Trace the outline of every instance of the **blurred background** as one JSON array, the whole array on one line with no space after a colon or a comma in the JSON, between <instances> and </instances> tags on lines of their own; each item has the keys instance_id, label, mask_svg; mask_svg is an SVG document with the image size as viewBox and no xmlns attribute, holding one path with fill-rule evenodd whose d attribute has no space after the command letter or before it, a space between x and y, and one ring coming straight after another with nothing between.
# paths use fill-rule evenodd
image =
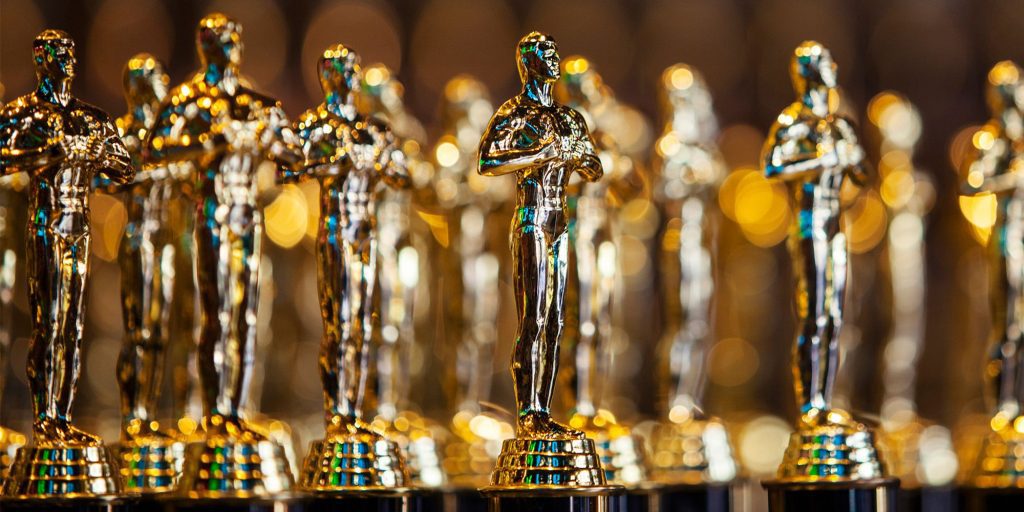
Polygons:
<instances>
[{"instance_id":1,"label":"blurred background","mask_svg":"<svg viewBox=\"0 0 1024 512\"><path fill-rule=\"evenodd\" d=\"M984 410L982 373L988 326L984 218L975 229L965 219L955 167L973 128L987 120L983 91L987 70L996 60L1024 58L1024 10L1020 1L912 0L561 0L556 2L496 0L290 0L161 1L157 0L4 0L0 5L0 78L7 100L28 92L34 84L30 42L43 27L67 30L78 43L79 69L74 94L118 116L125 110L121 88L123 64L135 52L148 51L167 63L174 84L182 81L197 67L193 26L208 11L220 10L243 22L246 72L261 91L281 99L290 117L321 101L313 66L325 46L340 41L361 52L364 63L386 63L404 84L407 108L425 124L431 145L439 130L438 102L447 79L468 72L487 84L496 105L518 90L513 48L520 35L536 28L556 36L562 56L585 55L622 102L636 107L645 118L630 119L640 142L660 131L656 86L662 69L680 61L702 71L713 93L721 127L718 143L731 170L718 201L724 215L718 255L717 324L708 369L707 410L730 422L740 462L753 475L771 474L779 461L795 411L790 363L793 334L791 273L784 238L792 215L783 189L758 180L755 168L765 132L779 111L794 99L788 76L789 54L801 40L815 38L831 48L845 95L844 109L866 129L868 100L889 88L903 93L920 109L924 130L912 162L935 185L934 203L926 219L926 329L917 392L920 415L959 432ZM264 359L257 378L262 412L290 422L302 446L319 432L322 402L315 361L320 332L313 240L316 190L288 196L288 208L268 209L266 253L273 267L273 287L262 310ZM612 345L615 362L605 406L632 423L659 416L656 379L660 328L655 242L657 217L648 200L638 199L620 209L625 234L620 243L622 281ZM889 281L883 243L889 214L873 188L849 193L853 278L850 284L844 350L848 353L838 400L869 419L879 414L881 371L891 324ZM118 396L114 368L122 334L116 253L126 216L118 200L97 194L93 202L94 254L87 314L84 369L76 411L82 425L116 439ZM417 315L417 345L411 356L414 399L424 413L444 423L450 411L438 377L452 372L452 363L444 360L445 328L437 319L444 291L430 290ZM2 423L28 432L30 415L23 368L29 327L22 269L19 265L15 334ZM514 324L511 302L505 302L499 323L494 402L512 408L507 365ZM510 274L501 275L502 294L509 295ZM879 155L865 134L869 155Z\"/></svg>"}]
</instances>

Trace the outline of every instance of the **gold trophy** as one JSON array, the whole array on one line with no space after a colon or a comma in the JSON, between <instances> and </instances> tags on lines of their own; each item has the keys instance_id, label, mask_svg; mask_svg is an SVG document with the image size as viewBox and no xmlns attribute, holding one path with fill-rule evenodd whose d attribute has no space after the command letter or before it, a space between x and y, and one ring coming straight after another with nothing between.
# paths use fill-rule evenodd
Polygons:
<instances>
[{"instance_id":1,"label":"gold trophy","mask_svg":"<svg viewBox=\"0 0 1024 512\"><path fill-rule=\"evenodd\" d=\"M1023 398L1021 362L1022 332L1018 322L1024 318L1021 275L1024 270L1024 230L1024 204L1021 200L1023 188L1020 184L1021 144L1024 139L1024 71L1013 62L1003 61L996 64L988 73L987 98L992 118L972 136L972 146L965 159L961 172L965 179L965 193L969 195L994 195L996 202L996 223L989 241L990 261L993 346L986 370L996 411L989 423L991 430L983 440L977 460L968 473L965 494L968 498L967 511L1019 507L1024 501L1024 440L1021 402Z\"/></svg>"},{"instance_id":2,"label":"gold trophy","mask_svg":"<svg viewBox=\"0 0 1024 512\"><path fill-rule=\"evenodd\" d=\"M922 121L916 108L905 96L886 90L869 101L868 117L878 148L878 170L882 199L889 211L888 234L886 249L892 293L892 329L887 345L883 376L882 428L879 438L879 446L893 476L899 478L903 496L918 495L917 500L935 504L935 500L948 501L952 498L949 487L956 475L957 463L949 430L920 417L917 411L916 394L918 360L925 347L926 258L924 240L927 214L934 200L935 190L927 175L915 167L913 157L922 129Z\"/></svg>"},{"instance_id":3,"label":"gold trophy","mask_svg":"<svg viewBox=\"0 0 1024 512\"><path fill-rule=\"evenodd\" d=\"M0 174L0 400L5 388L9 366L9 351L12 338L14 303L14 289L18 256L17 244L22 240L13 226L22 218L20 213L27 210L23 196L24 189L28 183L28 175L22 172L10 175L4 172ZM24 445L27 439L24 434L0 425L0 479L6 478L9 469L17 450ZM2 95L5 87L0 82L0 112L4 105Z\"/></svg>"},{"instance_id":4,"label":"gold trophy","mask_svg":"<svg viewBox=\"0 0 1024 512\"><path fill-rule=\"evenodd\" d=\"M120 458L125 490L129 492L164 492L172 490L181 469L185 446L174 434L162 429L155 419L164 368L164 355L170 339L176 274L171 266L176 258L178 234L171 231L174 226L170 217L171 205L181 198L181 191L179 165L148 169L137 173L135 181L125 186L125 203L128 216L125 238L120 245L121 285L125 338L119 358L117 375L121 391L122 426L120 443L113 448ZM129 112L117 120L117 127L136 167L141 168L141 151L146 132L153 125L160 102L166 96L169 80L160 61L148 54L138 54L129 59L124 72L124 83Z\"/></svg>"},{"instance_id":5,"label":"gold trophy","mask_svg":"<svg viewBox=\"0 0 1024 512\"><path fill-rule=\"evenodd\" d=\"M716 494L728 508L729 484L737 477L737 466L726 429L721 420L706 413L702 405L707 349L713 333L713 295L716 282L714 274L718 218L715 209L719 187L728 170L716 144L718 127L709 90L701 74L690 66L677 64L664 69L659 83L663 131L656 144L653 160L655 202L660 213L659 245L661 249L659 258L665 321L662 348L665 360L660 377L665 386L663 419L651 434L653 479L671 486L663 491L662 500L685 499L688 493L671 491L690 489L697 495Z\"/></svg>"},{"instance_id":6,"label":"gold trophy","mask_svg":"<svg viewBox=\"0 0 1024 512\"><path fill-rule=\"evenodd\" d=\"M323 103L301 115L294 128L303 143L305 166L295 173L284 167L279 177L283 182L316 177L321 189L320 214L317 244L320 304L325 329L319 359L326 409L326 436L312 443L301 472L300 486L307 491L337 494L341 491L386 490L404 487L409 479L401 450L363 419L364 400L370 361L369 352L379 311L376 303L377 257L377 209L380 181L394 188L405 188L409 181L403 166L404 158L388 125L358 114L355 103L361 73L357 54L340 43L325 50L318 62L318 72L325 99Z\"/></svg>"},{"instance_id":7,"label":"gold trophy","mask_svg":"<svg viewBox=\"0 0 1024 512\"><path fill-rule=\"evenodd\" d=\"M479 499L478 488L487 484L503 441L513 434L513 426L481 405L491 399L495 345L498 334L495 320L498 316L501 299L498 289L501 269L508 266L507 241L498 228L505 223L515 194L514 183L506 180L493 180L476 173L478 145L494 108L485 85L467 74L450 79L445 87L440 110L443 131L432 152L437 171L432 184L439 205L446 213L448 245L440 254L446 299L442 306L446 338L449 344L445 353L457 368L446 383L455 408L451 424L452 439L446 443L444 465L449 481L460 501Z\"/></svg>"},{"instance_id":8,"label":"gold trophy","mask_svg":"<svg viewBox=\"0 0 1024 512\"><path fill-rule=\"evenodd\" d=\"M641 439L632 434L630 426L618 423L613 413L601 407L603 383L609 373L611 355L608 348L612 329L613 304L619 266L617 248L619 235L615 218L619 206L642 192L642 182L633 160L620 153L615 142L596 121L593 111L601 105L612 103L613 93L587 59L575 56L564 60L561 65L561 77L556 84L555 95L558 101L579 111L596 134L597 150L606 172L602 180L590 183L574 182L569 184L569 194L577 197L569 202L569 217L576 220L569 226L569 258L573 263L566 286L566 315L563 339L566 344L568 365L563 371L571 413L570 426L580 429L595 442L608 482L634 489L648 479L647 459Z\"/></svg>"},{"instance_id":9,"label":"gold trophy","mask_svg":"<svg viewBox=\"0 0 1024 512\"><path fill-rule=\"evenodd\" d=\"M71 410L80 372L84 303L90 244L89 196L94 178L101 175L120 184L132 181L135 172L126 148L106 113L71 96L71 83L76 74L75 44L65 32L45 29L34 41L33 49L38 85L35 91L8 104L0 114L0 168L6 174L25 172L31 177L27 251L29 295L33 331L29 349L27 370L34 412L32 444L19 450L2 489L5 497L32 498L101 498L114 496L122 489L115 462L100 438L72 425Z\"/></svg>"},{"instance_id":10,"label":"gold trophy","mask_svg":"<svg viewBox=\"0 0 1024 512\"><path fill-rule=\"evenodd\" d=\"M550 410L557 375L558 353L564 319L569 245L566 188L574 171L588 181L598 181L604 172L582 114L553 100L552 90L560 75L560 59L555 41L549 35L533 32L520 39L516 51L517 66L523 86L521 93L504 103L493 116L480 143L478 170L482 175L497 176L515 173L518 185L517 209L512 220L510 236L519 323L511 365L517 409L516 438L505 441L489 486L481 490L499 507L515 508L539 500L584 496L588 508L603 509L611 492L594 441L583 432L552 420Z\"/></svg>"},{"instance_id":11,"label":"gold trophy","mask_svg":"<svg viewBox=\"0 0 1024 512\"><path fill-rule=\"evenodd\" d=\"M794 349L794 376L800 416L775 480L763 482L769 493L770 508L776 512L810 506L830 510L887 510L895 507L897 479L889 478L876 450L874 433L846 412L832 407L831 400L839 359L838 335L841 328L848 260L847 241L841 229L839 191L848 174L856 183L865 180L868 166L851 122L835 113L839 105L835 64L829 51L822 44L809 40L797 46L791 64L791 76L798 99L781 113L770 131L761 156L766 176L786 181L799 212L788 241L796 278L797 338Z\"/></svg>"},{"instance_id":12,"label":"gold trophy","mask_svg":"<svg viewBox=\"0 0 1024 512\"><path fill-rule=\"evenodd\" d=\"M417 345L415 320L423 314L416 306L425 302L418 299L419 283L429 276L421 276L422 269L426 269L427 252L413 219L423 201L424 181L432 172L429 162L424 160L419 149L425 142L425 133L421 124L403 105L403 86L386 66L374 63L363 70L357 102L366 116L380 120L391 128L402 159L400 163L408 174L412 188L383 196L377 208L378 252L381 326L376 347L377 414L372 423L391 441L396 442L405 454L411 485L422 488L438 488L447 482L441 462L441 447L435 432L441 429L438 425L410 408L410 380L408 358Z\"/></svg>"},{"instance_id":13,"label":"gold trophy","mask_svg":"<svg viewBox=\"0 0 1024 512\"><path fill-rule=\"evenodd\" d=\"M250 426L242 414L249 388L255 351L262 216L258 206L257 165L266 160L293 166L301 162L301 153L294 146L288 122L279 102L248 89L240 75L241 25L221 13L211 14L199 21L196 38L202 68L191 79L173 89L163 101L154 124L145 141L144 160L150 169L188 161L195 167L195 219L194 236L197 285L200 291L201 328L197 358L201 379L204 433L202 440L188 445L177 490L180 497L214 500L210 507L220 507L216 500L226 498L278 499L286 497L294 482L283 448Z\"/></svg>"}]
</instances>

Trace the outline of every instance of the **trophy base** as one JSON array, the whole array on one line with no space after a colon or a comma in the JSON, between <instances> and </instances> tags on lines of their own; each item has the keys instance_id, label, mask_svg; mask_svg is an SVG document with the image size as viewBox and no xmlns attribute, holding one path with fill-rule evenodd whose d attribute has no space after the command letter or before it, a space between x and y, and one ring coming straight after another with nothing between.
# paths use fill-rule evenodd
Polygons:
<instances>
[{"instance_id":1,"label":"trophy base","mask_svg":"<svg viewBox=\"0 0 1024 512\"><path fill-rule=\"evenodd\" d=\"M143 499L138 508L134 508L122 512L151 512L161 510L165 512L309 512L309 504L307 499L291 496L282 495L274 498L189 498L178 496L165 496L157 498Z\"/></svg>"},{"instance_id":2,"label":"trophy base","mask_svg":"<svg viewBox=\"0 0 1024 512\"><path fill-rule=\"evenodd\" d=\"M764 481L761 485L768 491L769 512L800 512L812 510L826 510L832 512L889 512L897 510L899 483L898 479L882 479L835 482L828 481L810 482Z\"/></svg>"},{"instance_id":3,"label":"trophy base","mask_svg":"<svg viewBox=\"0 0 1024 512\"><path fill-rule=\"evenodd\" d=\"M140 437L112 446L111 450L118 458L125 493L159 493L173 491L178 476L181 472L186 444L169 437L153 435Z\"/></svg>"},{"instance_id":4,"label":"trophy base","mask_svg":"<svg viewBox=\"0 0 1024 512\"><path fill-rule=\"evenodd\" d=\"M491 477L492 486L483 490L508 490L523 489L528 491L538 488L568 489L579 488L583 489L605 485L606 480L593 439L576 439L558 440L539 438L514 438L503 442L502 449Z\"/></svg>"},{"instance_id":5,"label":"trophy base","mask_svg":"<svg viewBox=\"0 0 1024 512\"><path fill-rule=\"evenodd\" d=\"M276 442L259 438L246 431L238 437L208 432L205 441L188 444L185 454L182 471L176 491L181 497L195 499L210 499L215 502L226 499L260 499L272 500L291 491L293 486L293 479L284 449Z\"/></svg>"},{"instance_id":6,"label":"trophy base","mask_svg":"<svg viewBox=\"0 0 1024 512\"><path fill-rule=\"evenodd\" d=\"M476 487L453 487L445 489L443 493L444 501L444 512L487 512L489 505L489 501Z\"/></svg>"},{"instance_id":7,"label":"trophy base","mask_svg":"<svg viewBox=\"0 0 1024 512\"><path fill-rule=\"evenodd\" d=\"M74 498L58 497L20 497L18 498L0 498L0 510L14 512L123 512L148 511L156 509L142 506L136 498L112 497L78 497Z\"/></svg>"},{"instance_id":8,"label":"trophy base","mask_svg":"<svg viewBox=\"0 0 1024 512\"><path fill-rule=\"evenodd\" d=\"M321 492L313 493L307 501L305 512L441 512L444 510L444 499L441 491L422 489L402 488L378 489L356 489L344 491Z\"/></svg>"},{"instance_id":9,"label":"trophy base","mask_svg":"<svg viewBox=\"0 0 1024 512\"><path fill-rule=\"evenodd\" d=\"M876 445L874 433L864 425L853 420L845 411L835 409L827 411L815 411L804 416L791 436L778 473L784 481L807 481L830 478L841 480L852 480L852 475L857 475L863 480L883 479L885 475Z\"/></svg>"},{"instance_id":10,"label":"trophy base","mask_svg":"<svg viewBox=\"0 0 1024 512\"><path fill-rule=\"evenodd\" d=\"M527 487L511 487L490 486L479 490L489 502L489 512L612 512L612 502L624 493L625 489L620 486L562 487L547 486Z\"/></svg>"},{"instance_id":11,"label":"trophy base","mask_svg":"<svg viewBox=\"0 0 1024 512\"><path fill-rule=\"evenodd\" d=\"M33 445L20 448L10 469L9 474L3 485L3 497L37 498L95 498L115 495L121 490L120 481L115 460L107 447L99 445L71 446L64 445Z\"/></svg>"},{"instance_id":12,"label":"trophy base","mask_svg":"<svg viewBox=\"0 0 1024 512\"><path fill-rule=\"evenodd\" d=\"M312 441L309 452L304 461L300 479L300 489L311 492L340 492L363 489L375 491L383 491L404 486L407 480L404 458L398 445L373 431L365 430L356 433L344 432L327 436L324 440Z\"/></svg>"},{"instance_id":13,"label":"trophy base","mask_svg":"<svg viewBox=\"0 0 1024 512\"><path fill-rule=\"evenodd\" d=\"M927 487L901 488L899 492L899 511L904 512L955 512L959 510L957 506L957 492L953 487L947 486L945 487Z\"/></svg>"},{"instance_id":14,"label":"trophy base","mask_svg":"<svg viewBox=\"0 0 1024 512\"><path fill-rule=\"evenodd\" d=\"M736 477L738 472L737 464L733 456L733 449L724 423L716 417L694 418L677 423L669 421L659 424L651 434L651 459L655 481L673 484L683 483L700 486L707 482L716 482L712 485L721 485L730 481Z\"/></svg>"},{"instance_id":15,"label":"trophy base","mask_svg":"<svg viewBox=\"0 0 1024 512\"><path fill-rule=\"evenodd\" d=\"M732 487L728 484L667 484L658 490L655 496L657 503L652 509L667 512L728 512L732 510Z\"/></svg>"},{"instance_id":16,"label":"trophy base","mask_svg":"<svg viewBox=\"0 0 1024 512\"><path fill-rule=\"evenodd\" d=\"M405 456L405 465L409 473L411 485L424 488L438 488L444 484L445 477L439 443L435 437L434 432L439 427L430 420L412 411L402 411L389 420L379 415L372 424L386 439L394 441Z\"/></svg>"},{"instance_id":17,"label":"trophy base","mask_svg":"<svg viewBox=\"0 0 1024 512\"><path fill-rule=\"evenodd\" d=\"M957 491L958 497L959 512L990 512L1008 510L1024 510L1024 488L996 488L962 487Z\"/></svg>"},{"instance_id":18,"label":"trophy base","mask_svg":"<svg viewBox=\"0 0 1024 512\"><path fill-rule=\"evenodd\" d=\"M594 415L575 414L570 418L569 425L584 432L588 438L593 440L608 482L629 487L640 485L647 479L647 458L642 440L631 432L630 428L617 422L613 414L603 409L598 409Z\"/></svg>"}]
</instances>

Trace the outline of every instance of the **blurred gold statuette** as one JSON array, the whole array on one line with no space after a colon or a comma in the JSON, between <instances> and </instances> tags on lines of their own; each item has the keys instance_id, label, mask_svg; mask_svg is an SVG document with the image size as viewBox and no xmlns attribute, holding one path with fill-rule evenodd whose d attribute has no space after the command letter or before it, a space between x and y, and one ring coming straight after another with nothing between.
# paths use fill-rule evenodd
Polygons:
<instances>
[{"instance_id":1,"label":"blurred gold statuette","mask_svg":"<svg viewBox=\"0 0 1024 512\"><path fill-rule=\"evenodd\" d=\"M693 484L729 482L737 476L737 469L727 431L720 420L705 413L701 405L708 345L712 335L716 218L714 214L718 188L726 174L726 165L715 143L717 125L710 93L702 76L690 66L676 63L662 73L660 85L663 125L654 156L655 202L660 212L660 264L666 320L662 343L666 361L661 378L665 385L665 418L652 432L651 441L654 478L661 482Z\"/></svg>"},{"instance_id":2,"label":"blurred gold statuette","mask_svg":"<svg viewBox=\"0 0 1024 512\"><path fill-rule=\"evenodd\" d=\"M571 108L555 103L551 91L560 74L560 60L554 39L535 31L522 38L517 45L517 65L523 85L522 91L499 108L492 118L480 143L478 171L484 175L516 174L518 185L517 209L513 218L510 236L519 323L511 366L517 410L516 438L505 441L487 491L601 489L607 484L593 441L582 432L552 420L550 410L557 374L557 357L565 313L568 246L566 188L574 171L590 182L600 178L604 172L583 116Z\"/></svg>"},{"instance_id":3,"label":"blurred gold statuette","mask_svg":"<svg viewBox=\"0 0 1024 512\"><path fill-rule=\"evenodd\" d=\"M197 28L196 40L202 67L191 79L171 90L163 102L145 142L143 155L147 168L155 169L184 161L195 167L195 198L194 249L196 281L200 291L200 335L197 359L201 381L204 435L201 440L188 445L177 490L182 497L201 498L274 497L292 490L293 479L284 449L243 418L256 351L262 228L262 215L258 205L257 166L266 160L294 167L301 159L280 103L248 88L240 74L242 25L220 13L204 16Z\"/></svg>"},{"instance_id":4,"label":"blurred gold statuette","mask_svg":"<svg viewBox=\"0 0 1024 512\"><path fill-rule=\"evenodd\" d=\"M170 339L174 296L176 290L174 264L179 238L170 219L171 207L181 200L180 177L171 173L168 167L156 167L138 173L134 182L125 186L124 192L128 221L119 256L122 279L122 306L125 329L125 338L119 358L117 375L121 393L122 426L120 443L114 447L121 460L121 471L127 492L164 492L172 490L180 473L185 445L173 432L161 429L156 419L158 401L164 368L164 356ZM140 165L142 145L147 131L154 122L160 102L166 95L169 81L162 64L150 54L138 54L131 58L125 68L124 83L129 112L117 120L118 129L134 162Z\"/></svg>"},{"instance_id":5,"label":"blurred gold statuette","mask_svg":"<svg viewBox=\"0 0 1024 512\"><path fill-rule=\"evenodd\" d=\"M867 116L879 150L878 174L882 199L889 212L887 252L893 299L892 330L884 353L882 421L879 442L890 472L906 488L948 485L956 475L957 465L949 430L919 417L916 404L917 365L924 346L926 280L925 255L925 217L933 202L934 188L926 175L914 167L914 150L922 132L922 121L916 108L906 97L891 91L885 91L875 96L869 103Z\"/></svg>"},{"instance_id":6,"label":"blurred gold statuette","mask_svg":"<svg viewBox=\"0 0 1024 512\"><path fill-rule=\"evenodd\" d=\"M1021 364L1024 359L1024 332L1020 325L1024 317L1024 293L1021 276L1024 271L1024 188L1021 184L1022 146L1024 139L1024 78L1020 67L1008 60L996 64L988 74L987 98L992 118L972 136L972 145L963 164L962 173L965 179L964 194L976 196L994 196L996 201L996 220L993 234L989 239L991 284L992 326L991 338L993 343L986 371L991 395L995 402L995 412L989 423L991 429L983 440L977 460L969 471L967 484L975 487L1024 488L1024 394Z\"/></svg>"},{"instance_id":7,"label":"blurred gold statuette","mask_svg":"<svg viewBox=\"0 0 1024 512\"><path fill-rule=\"evenodd\" d=\"M366 115L391 127L396 148L392 151L393 164L404 169L412 183L411 190L396 191L383 197L377 207L380 321L379 335L374 337L378 344L374 347L378 396L377 415L372 422L389 441L396 443L405 455L411 485L419 487L438 487L446 483L441 460L441 446L436 432L443 432L442 428L434 422L410 409L410 354L417 350L416 318L423 315L418 306L417 292L421 290L420 283L430 277L420 275L428 255L413 219L419 208L416 192L424 189L422 182L432 174L429 163L424 160L419 149L426 136L421 124L405 107L403 100L404 87L391 70L382 64L369 65L362 73L358 97Z\"/></svg>"},{"instance_id":8,"label":"blurred gold statuette","mask_svg":"<svg viewBox=\"0 0 1024 512\"><path fill-rule=\"evenodd\" d=\"M24 172L19 174L0 176L0 404L6 383L8 369L10 365L9 359L14 308L14 290L17 262L21 251L16 248L22 237L14 227L16 222L27 209L22 191L28 178ZM25 444L27 437L21 433L0 425L0 479L5 478L18 448ZM0 82L0 113L3 108L3 86Z\"/></svg>"},{"instance_id":9,"label":"blurred gold statuette","mask_svg":"<svg viewBox=\"0 0 1024 512\"><path fill-rule=\"evenodd\" d=\"M135 173L126 148L107 114L71 96L71 84L76 74L75 44L65 32L45 29L34 41L33 51L38 83L36 90L13 101L0 112L0 168L6 173L27 172L31 177L27 259L32 329L27 368L34 413L32 445L20 449L2 489L5 496L59 497L64 496L110 496L122 490L115 463L100 438L72 426L71 410L80 371L82 330L90 241L89 201L93 180L101 175L120 184L131 181Z\"/></svg>"},{"instance_id":10,"label":"blurred gold statuette","mask_svg":"<svg viewBox=\"0 0 1024 512\"><path fill-rule=\"evenodd\" d=\"M455 408L450 427L452 435L445 445L444 468L450 484L459 487L477 488L486 485L501 448L501 443L512 436L514 427L501 417L483 408L481 404L491 399L494 353L498 333L495 323L503 299L498 292L501 270L508 267L507 239L495 227L506 222L514 193L514 184L505 180L493 180L476 173L478 146L494 108L485 85L469 75L459 75L447 82L440 107L443 131L432 151L436 172L432 185L437 201L447 214L447 245L440 254L446 290L451 290L441 307L449 345L445 353L455 362L456 370L445 384Z\"/></svg>"},{"instance_id":11,"label":"blurred gold statuette","mask_svg":"<svg viewBox=\"0 0 1024 512\"><path fill-rule=\"evenodd\" d=\"M362 418L374 327L378 313L374 295L379 272L377 265L377 210L380 181L394 188L407 188L409 181L393 134L386 124L357 113L355 99L362 79L358 56L351 49L339 44L325 49L317 64L325 99L323 103L303 114L295 123L295 131L302 142L305 165L297 173L284 166L279 178L285 181L315 178L320 183L321 199L317 246L320 300L324 331L319 360L325 400L326 434L323 440L313 442L302 467L300 485L306 490L318 492L405 487L409 480L400 448Z\"/></svg>"},{"instance_id":12,"label":"blurred gold statuette","mask_svg":"<svg viewBox=\"0 0 1024 512\"><path fill-rule=\"evenodd\" d=\"M797 282L795 299L799 330L794 350L794 374L800 416L777 475L779 482L829 482L882 481L887 475L877 451L873 432L844 411L832 407L832 396L839 360L839 341L848 268L847 240L841 229L839 192L846 176L863 183L866 173L866 163L851 122L835 113L839 107L835 64L828 49L815 41L806 41L796 48L791 64L791 76L798 99L779 115L768 136L762 154L763 169L767 177L785 180L800 211L788 241Z\"/></svg>"},{"instance_id":13,"label":"blurred gold statuette","mask_svg":"<svg viewBox=\"0 0 1024 512\"><path fill-rule=\"evenodd\" d=\"M618 423L612 412L601 408L603 381L609 373L610 355L608 346L613 326L613 299L617 282L619 229L615 219L617 207L643 192L634 161L621 153L616 142L597 121L592 110L602 105L616 104L611 90L586 58L573 56L564 60L555 90L556 100L580 112L596 135L596 149L607 174L599 182L570 182L568 193L578 197L569 203L568 216L576 221L570 224L568 238L569 260L574 263L566 283L566 313L564 335L567 365L563 372L568 403L573 408L569 426L580 429L595 442L608 483L637 486L648 478L647 458L641 439L633 434L629 426ZM608 123L616 124L616 117L603 116Z\"/></svg>"}]
</instances>

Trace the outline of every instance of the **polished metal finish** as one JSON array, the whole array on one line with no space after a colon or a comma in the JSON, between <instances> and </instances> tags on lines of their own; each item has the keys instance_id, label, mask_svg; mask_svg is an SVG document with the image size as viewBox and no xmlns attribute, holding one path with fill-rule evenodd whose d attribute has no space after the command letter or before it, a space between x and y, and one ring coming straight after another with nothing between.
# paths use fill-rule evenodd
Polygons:
<instances>
[{"instance_id":1,"label":"polished metal finish","mask_svg":"<svg viewBox=\"0 0 1024 512\"><path fill-rule=\"evenodd\" d=\"M295 146L288 122L279 102L248 89L240 75L241 25L220 13L211 14L200 20L196 37L202 68L191 79L173 89L164 100L144 147L144 158L148 168L164 167L177 162L188 162L195 166L195 253L197 284L200 291L201 331L198 350L205 433L203 441L189 445L178 492L187 496L216 498L266 496L290 490L293 482L282 448L249 426L240 414L246 402L255 351L262 214L258 208L257 166L267 159L289 167L300 163L302 154Z\"/></svg>"},{"instance_id":2,"label":"polished metal finish","mask_svg":"<svg viewBox=\"0 0 1024 512\"><path fill-rule=\"evenodd\" d=\"M613 94L589 61L582 57L569 57L561 63L561 77L555 87L556 100L580 112L597 135L596 148L606 172L601 181L570 184L569 193L578 197L569 201L569 218L576 220L569 225L569 260L575 262L566 285L566 315L563 339L568 353L566 368L562 371L572 412L570 426L579 429L595 441L608 482L620 485L638 485L647 479L647 458L642 441L625 425L618 423L611 412L601 408L603 385L610 371L611 355L609 348L613 317L612 303L618 276L618 227L614 221L618 206L639 195L642 189L638 171L632 159L620 153L616 143L596 120L603 119L612 124L617 123L614 116L594 116L594 109L614 103Z\"/></svg>"},{"instance_id":3,"label":"polished metal finish","mask_svg":"<svg viewBox=\"0 0 1024 512\"><path fill-rule=\"evenodd\" d=\"M551 91L560 74L556 42L549 36L534 31L521 39L517 46L517 63L523 91L503 104L492 118L480 143L478 173L493 176L516 173L518 186L517 205L510 233L519 324L511 366L517 409L516 438L505 442L491 479L492 486L503 487L559 486L566 487L605 485L605 479L592 442L584 433L552 420L549 410L557 376L558 350L564 321L568 247L566 188L574 171L588 181L597 181L604 172L582 114L554 101Z\"/></svg>"},{"instance_id":4,"label":"polished metal finish","mask_svg":"<svg viewBox=\"0 0 1024 512\"><path fill-rule=\"evenodd\" d=\"M457 486L478 487L486 485L504 440L512 435L514 429L506 421L483 409L481 404L491 399L495 345L498 335L495 320L499 315L500 295L498 291L501 272L508 264L507 240L500 233L515 193L512 180L493 180L476 173L478 146L494 108L485 85L468 75L460 75L447 81L440 109L443 131L432 151L436 171L432 185L439 205L446 212L447 246L440 255L446 297L442 312L448 345L445 355L455 362L455 371L447 383L455 408L450 427L453 436L445 444L444 468L450 483Z\"/></svg>"},{"instance_id":5,"label":"polished metal finish","mask_svg":"<svg viewBox=\"0 0 1024 512\"><path fill-rule=\"evenodd\" d=\"M33 405L33 445L20 450L2 490L5 496L94 496L114 494L121 488L110 455L100 439L71 425L71 410L80 371L83 311L90 243L89 200L93 179L101 175L120 184L133 180L135 172L126 149L106 113L71 96L71 83L76 74L75 44L65 32L47 29L34 40L33 52L38 80L37 90L10 103L0 114L0 168L6 174L24 171L31 176L30 201L31 220L28 225L28 279L33 331L30 343L27 370Z\"/></svg>"},{"instance_id":6,"label":"polished metal finish","mask_svg":"<svg viewBox=\"0 0 1024 512\"><path fill-rule=\"evenodd\" d=\"M123 187L128 218L124 239L120 245L121 293L125 338L119 358L117 376L121 392L122 429L120 443L113 448L121 458L121 471L128 492L164 492L172 490L180 471L185 444L157 423L156 416L160 388L164 371L164 355L170 339L175 287L175 262L178 238L169 210L181 196L180 180L191 176L181 174L179 167L157 167L138 172L135 181ZM160 102L166 96L169 79L162 64L149 54L138 54L129 59L124 72L125 91L129 112L117 120L117 127L136 167L141 167L142 146L148 129L153 125Z\"/></svg>"},{"instance_id":7,"label":"polished metal finish","mask_svg":"<svg viewBox=\"0 0 1024 512\"><path fill-rule=\"evenodd\" d=\"M659 90L662 107L663 132L654 147L654 200L660 213L660 271L665 320L662 349L666 355L661 378L664 383L665 408L663 422L653 431L651 442L655 478L663 482L693 484L730 481L736 477L737 467L727 432L721 421L706 414L701 404L708 346L712 338L715 248L717 236L715 211L718 189L728 169L716 145L717 123L710 93L701 74L690 66L676 63L662 73Z\"/></svg>"},{"instance_id":8,"label":"polished metal finish","mask_svg":"<svg viewBox=\"0 0 1024 512\"><path fill-rule=\"evenodd\" d=\"M406 484L407 476L400 450L362 419L376 315L377 245L377 210L380 181L395 189L407 187L409 182L394 135L386 124L357 113L355 101L361 77L358 55L340 43L325 50L319 60L317 69L326 101L301 115L294 128L302 142L305 165L296 173L284 167L279 177L284 181L314 178L321 184L320 217L317 244L320 303L324 326L319 362L324 389L327 434L323 441L313 442L303 465L300 484L306 490L327 491L369 487L397 487Z\"/></svg>"},{"instance_id":9,"label":"polished metal finish","mask_svg":"<svg viewBox=\"0 0 1024 512\"><path fill-rule=\"evenodd\" d=\"M992 332L993 345L986 370L995 404L995 413L990 422L991 430L983 442L979 456L968 477L969 484L978 487L1024 487L1024 436L1020 429L1024 396L1024 372L1022 368L1022 351L1024 312L1024 189L1020 181L1021 144L1024 139L1024 78L1020 67L1008 60L996 64L988 73L987 96L992 118L972 137L972 147L966 156L962 170L966 180L965 193L971 195L994 194L997 200L996 223L989 244L990 253Z\"/></svg>"},{"instance_id":10,"label":"polished metal finish","mask_svg":"<svg viewBox=\"0 0 1024 512\"><path fill-rule=\"evenodd\" d=\"M845 412L832 407L831 400L839 359L838 335L841 327L848 261L847 240L841 229L839 191L848 174L856 182L863 181L867 171L863 151L859 145L851 122L836 114L839 103L835 64L828 49L815 41L805 41L796 48L791 64L791 75L797 99L778 116L770 131L762 153L764 175L787 182L799 211L789 240L796 281L795 302L799 328L795 348L794 376L800 416L777 476L780 481L849 481L882 478L886 473L876 450L872 431Z\"/></svg>"}]
</instances>

